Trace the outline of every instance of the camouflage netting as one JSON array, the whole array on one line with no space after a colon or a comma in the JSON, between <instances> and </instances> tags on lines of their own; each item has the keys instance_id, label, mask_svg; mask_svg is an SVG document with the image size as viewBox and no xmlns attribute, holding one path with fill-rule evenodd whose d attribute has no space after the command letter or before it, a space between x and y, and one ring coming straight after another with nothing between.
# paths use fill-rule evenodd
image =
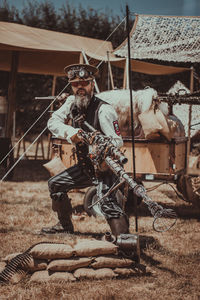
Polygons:
<instances>
[{"instance_id":1,"label":"camouflage netting","mask_svg":"<svg viewBox=\"0 0 200 300\"><path fill-rule=\"evenodd\" d=\"M59 243L46 242L42 242L32 246L28 250L23 253L14 253L6 256L0 264L0 283L10 283L15 284L19 282L29 274L31 282L59 282L63 281L67 282L71 282L84 279L95 279L120 278L138 275L145 274L145 270L139 267L133 259L124 257L119 254L117 246L111 242L95 240L82 239L77 241L75 245L71 245Z\"/></svg>"},{"instance_id":2,"label":"camouflage netting","mask_svg":"<svg viewBox=\"0 0 200 300\"><path fill-rule=\"evenodd\" d=\"M131 57L133 59L152 59L179 62L200 62L200 17L188 17L145 15L137 15L133 28L130 35ZM123 57L127 57L127 42L125 42L117 48L114 53L119 56Z\"/></svg>"}]
</instances>

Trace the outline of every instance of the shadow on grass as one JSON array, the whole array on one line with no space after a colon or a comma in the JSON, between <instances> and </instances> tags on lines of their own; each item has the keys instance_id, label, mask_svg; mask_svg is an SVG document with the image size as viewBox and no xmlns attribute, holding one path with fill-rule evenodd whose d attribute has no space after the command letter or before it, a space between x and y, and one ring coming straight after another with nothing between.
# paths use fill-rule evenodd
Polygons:
<instances>
[{"instance_id":1,"label":"shadow on grass","mask_svg":"<svg viewBox=\"0 0 200 300\"><path fill-rule=\"evenodd\" d=\"M25 160L21 160L15 167L13 171L13 175L8 181L8 178L5 178L4 181L15 182L34 181L32 182L41 181L45 181L49 179L50 177L49 172L42 166L48 161L44 160L31 160L23 159ZM7 172L4 172L4 174L1 174L1 179L5 174Z\"/></svg>"}]
</instances>

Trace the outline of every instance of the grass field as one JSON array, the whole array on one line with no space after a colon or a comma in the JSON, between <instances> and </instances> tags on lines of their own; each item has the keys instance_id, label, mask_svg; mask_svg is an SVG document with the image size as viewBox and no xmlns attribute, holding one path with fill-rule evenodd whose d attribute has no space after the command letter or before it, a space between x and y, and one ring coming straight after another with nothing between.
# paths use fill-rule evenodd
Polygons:
<instances>
[{"instance_id":1,"label":"grass field","mask_svg":"<svg viewBox=\"0 0 200 300\"><path fill-rule=\"evenodd\" d=\"M163 233L153 232L152 225L153 219L144 203L141 204L138 210L138 216L139 234L141 238L141 263L147 267L147 274L126 279L100 280L86 280L68 284L58 283L35 284L29 282L30 274L25 279L16 285L6 285L0 287L0 299L76 299L139 299L150 300L148 299L196 300L200 299L200 251L199 247L200 233L200 209L179 199L169 185L163 185L149 193L153 200L168 208L174 208L178 215L178 221L172 229ZM72 200L73 208L73 221L75 228L76 235L61 235L46 237L37 234L41 227L55 223L57 219L51 208L51 203L48 193L47 183L48 175L47 171L41 166L42 162L30 162L24 161L17 167L13 180L1 183L0 192L0 261L8 254L24 251L35 243L43 241L52 241L67 242L81 237L96 238L104 234L109 228L104 219L100 218L89 217L84 213L82 204L84 195L81 191L71 192L69 196ZM130 209L130 232L135 234L135 224L134 211ZM147 188L156 183L144 183Z\"/></svg>"}]
</instances>

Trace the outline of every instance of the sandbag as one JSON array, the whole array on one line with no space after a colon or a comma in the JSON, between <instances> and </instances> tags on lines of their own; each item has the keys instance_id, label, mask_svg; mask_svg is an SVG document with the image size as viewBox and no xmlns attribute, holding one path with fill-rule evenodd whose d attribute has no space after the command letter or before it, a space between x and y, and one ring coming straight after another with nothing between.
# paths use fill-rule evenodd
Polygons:
<instances>
[{"instance_id":1,"label":"sandbag","mask_svg":"<svg viewBox=\"0 0 200 300\"><path fill-rule=\"evenodd\" d=\"M74 252L73 248L69 245L63 244L56 244L46 243L42 243L35 246L30 250L30 254L35 258L46 259L64 258L68 258L72 256L73 256Z\"/></svg>"},{"instance_id":2,"label":"sandbag","mask_svg":"<svg viewBox=\"0 0 200 300\"><path fill-rule=\"evenodd\" d=\"M22 264L22 269L25 270L29 272L33 272L41 270L46 270L47 268L47 261L44 259L31 258L28 262L29 263Z\"/></svg>"},{"instance_id":3,"label":"sandbag","mask_svg":"<svg viewBox=\"0 0 200 300\"><path fill-rule=\"evenodd\" d=\"M92 241L84 240L80 240L74 247L75 252L76 256L94 256L108 254L117 254L118 247L112 243L110 242L104 241L90 240Z\"/></svg>"},{"instance_id":4,"label":"sandbag","mask_svg":"<svg viewBox=\"0 0 200 300\"><path fill-rule=\"evenodd\" d=\"M132 276L137 274L139 273L135 272L137 271L131 268L115 268L114 271L119 277L127 277Z\"/></svg>"},{"instance_id":5,"label":"sandbag","mask_svg":"<svg viewBox=\"0 0 200 300\"><path fill-rule=\"evenodd\" d=\"M51 274L47 271L38 271L34 273L33 274L30 279L30 282L38 282L36 283L43 282L69 282L76 281L76 279L73 275L72 273L64 272L56 272L52 274Z\"/></svg>"},{"instance_id":6,"label":"sandbag","mask_svg":"<svg viewBox=\"0 0 200 300\"><path fill-rule=\"evenodd\" d=\"M77 269L81 267L88 267L92 260L92 258L82 257L83 258L72 259L54 260L50 262L47 268L50 271L71 271Z\"/></svg>"},{"instance_id":7,"label":"sandbag","mask_svg":"<svg viewBox=\"0 0 200 300\"><path fill-rule=\"evenodd\" d=\"M47 163L43 164L43 165L49 172L51 176L54 176L64 171L65 169L66 171L66 167L59 156L57 154L54 158Z\"/></svg>"},{"instance_id":8,"label":"sandbag","mask_svg":"<svg viewBox=\"0 0 200 300\"><path fill-rule=\"evenodd\" d=\"M96 257L94 262L90 266L96 269L101 268L109 268L124 267L131 266L133 263L134 262L130 259L125 258L113 257L99 256L101 257Z\"/></svg>"},{"instance_id":9,"label":"sandbag","mask_svg":"<svg viewBox=\"0 0 200 300\"><path fill-rule=\"evenodd\" d=\"M10 260L17 256L18 255L23 253L17 252L19 253L15 253L9 254L4 258L2 260L7 263L11 261Z\"/></svg>"},{"instance_id":10,"label":"sandbag","mask_svg":"<svg viewBox=\"0 0 200 300\"><path fill-rule=\"evenodd\" d=\"M11 277L9 281L9 283L13 284L17 284L18 283L26 277L26 272L23 270L18 270L18 271L14 273Z\"/></svg>"},{"instance_id":11,"label":"sandbag","mask_svg":"<svg viewBox=\"0 0 200 300\"><path fill-rule=\"evenodd\" d=\"M4 270L6 266L6 262L2 261L1 263L0 261L0 273Z\"/></svg>"},{"instance_id":12,"label":"sandbag","mask_svg":"<svg viewBox=\"0 0 200 300\"><path fill-rule=\"evenodd\" d=\"M74 277L78 279L102 279L113 278L117 277L117 273L116 275L113 270L108 268L104 268L95 270L91 268L79 268L81 269L77 269L74 273Z\"/></svg>"}]
</instances>

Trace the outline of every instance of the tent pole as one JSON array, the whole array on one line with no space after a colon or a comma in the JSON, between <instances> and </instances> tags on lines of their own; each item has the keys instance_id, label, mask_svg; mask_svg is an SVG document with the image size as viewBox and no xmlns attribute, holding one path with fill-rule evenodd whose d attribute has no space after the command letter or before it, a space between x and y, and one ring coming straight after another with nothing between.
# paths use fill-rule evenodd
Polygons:
<instances>
[{"instance_id":1,"label":"tent pole","mask_svg":"<svg viewBox=\"0 0 200 300\"><path fill-rule=\"evenodd\" d=\"M55 75L53 75L52 86L51 95L54 96L55 96L56 84L57 76ZM49 131L48 136L48 148L47 157L48 161L50 159L51 147L51 135ZM53 104L51 104L50 109L51 113L53 110Z\"/></svg>"},{"instance_id":2,"label":"tent pole","mask_svg":"<svg viewBox=\"0 0 200 300\"><path fill-rule=\"evenodd\" d=\"M9 79L8 92L8 111L6 123L6 137L11 137L13 129L13 120L14 114L16 107L16 82L17 74L19 59L19 52L17 51L12 51L11 67Z\"/></svg>"},{"instance_id":3,"label":"tent pole","mask_svg":"<svg viewBox=\"0 0 200 300\"><path fill-rule=\"evenodd\" d=\"M188 122L188 135L187 152L187 171L188 169L189 157L190 153L191 135L191 128L192 112L192 105L189 105L189 109ZM194 89L194 69L192 65L190 69L191 70L190 73L190 92L193 93Z\"/></svg>"},{"instance_id":4,"label":"tent pole","mask_svg":"<svg viewBox=\"0 0 200 300\"><path fill-rule=\"evenodd\" d=\"M79 60L79 64L83 64L84 62L83 55L84 54L80 53Z\"/></svg>"},{"instance_id":5,"label":"tent pole","mask_svg":"<svg viewBox=\"0 0 200 300\"><path fill-rule=\"evenodd\" d=\"M111 83L112 88L114 91L114 84L112 71L110 61L109 55L109 51L107 51L108 65L109 75Z\"/></svg>"},{"instance_id":6,"label":"tent pole","mask_svg":"<svg viewBox=\"0 0 200 300\"><path fill-rule=\"evenodd\" d=\"M133 171L133 179L136 180L135 159L135 144L134 140L135 136L134 131L134 127L133 108L132 89L132 81L131 64L130 45L130 37L129 18L129 9L127 4L126 6L126 26L127 32L128 50L128 69L129 81L130 99L131 118L131 122L132 140L132 153ZM138 218L137 205L137 201L136 197L134 197L135 215L135 224L136 232L138 232Z\"/></svg>"},{"instance_id":7,"label":"tent pole","mask_svg":"<svg viewBox=\"0 0 200 300\"><path fill-rule=\"evenodd\" d=\"M89 62L86 56L84 51L82 49L82 54L84 59L87 65L88 64L89 66ZM94 80L95 84L95 88L98 94L99 93L100 93L98 86L95 79Z\"/></svg>"},{"instance_id":8,"label":"tent pole","mask_svg":"<svg viewBox=\"0 0 200 300\"><path fill-rule=\"evenodd\" d=\"M127 64L125 59L124 68L123 83L123 89L126 89L127 85Z\"/></svg>"},{"instance_id":9,"label":"tent pole","mask_svg":"<svg viewBox=\"0 0 200 300\"><path fill-rule=\"evenodd\" d=\"M126 88L129 89L129 60L127 56L126 61Z\"/></svg>"}]
</instances>

